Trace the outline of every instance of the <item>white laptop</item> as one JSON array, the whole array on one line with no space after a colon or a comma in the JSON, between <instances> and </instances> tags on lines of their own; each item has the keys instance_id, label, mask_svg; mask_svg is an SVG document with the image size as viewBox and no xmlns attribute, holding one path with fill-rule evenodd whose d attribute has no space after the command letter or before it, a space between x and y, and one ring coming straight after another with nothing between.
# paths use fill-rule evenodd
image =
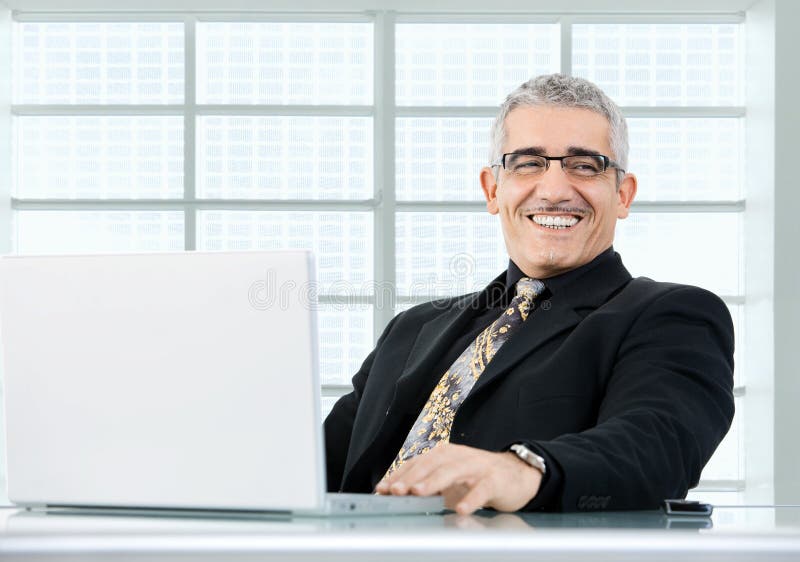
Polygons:
<instances>
[{"instance_id":1,"label":"white laptop","mask_svg":"<svg viewBox=\"0 0 800 562\"><path fill-rule=\"evenodd\" d=\"M367 494L326 494L324 452L317 366L316 297L312 254L306 251L60 256L12 256L0 258L0 339L3 346L8 490L10 500L21 506L268 512L301 514L441 512L442 498L390 497Z\"/></svg>"}]
</instances>

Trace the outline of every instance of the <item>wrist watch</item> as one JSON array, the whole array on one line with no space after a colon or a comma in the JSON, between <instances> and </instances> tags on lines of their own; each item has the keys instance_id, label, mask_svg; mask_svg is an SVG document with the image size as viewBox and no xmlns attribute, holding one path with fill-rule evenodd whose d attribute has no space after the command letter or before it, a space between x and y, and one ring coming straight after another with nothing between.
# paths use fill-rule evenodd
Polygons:
<instances>
[{"instance_id":1,"label":"wrist watch","mask_svg":"<svg viewBox=\"0 0 800 562\"><path fill-rule=\"evenodd\" d=\"M540 471L543 476L546 472L546 467L544 458L536 454L523 444L518 442L510 447L510 451L514 452L520 459Z\"/></svg>"}]
</instances>

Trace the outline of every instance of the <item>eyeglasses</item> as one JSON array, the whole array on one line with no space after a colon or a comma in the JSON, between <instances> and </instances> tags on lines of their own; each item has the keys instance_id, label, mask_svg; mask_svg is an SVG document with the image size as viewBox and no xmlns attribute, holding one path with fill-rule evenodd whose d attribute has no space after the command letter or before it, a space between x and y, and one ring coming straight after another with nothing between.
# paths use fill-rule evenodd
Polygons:
<instances>
[{"instance_id":1,"label":"eyeglasses","mask_svg":"<svg viewBox=\"0 0 800 562\"><path fill-rule=\"evenodd\" d=\"M550 161L556 160L561 162L561 167L568 175L579 178L591 178L602 174L609 168L614 168L624 173L622 168L605 155L575 155L552 157L532 154L514 153L506 153L490 165L493 167L498 166L515 175L526 176L534 176L542 174L549 169Z\"/></svg>"}]
</instances>

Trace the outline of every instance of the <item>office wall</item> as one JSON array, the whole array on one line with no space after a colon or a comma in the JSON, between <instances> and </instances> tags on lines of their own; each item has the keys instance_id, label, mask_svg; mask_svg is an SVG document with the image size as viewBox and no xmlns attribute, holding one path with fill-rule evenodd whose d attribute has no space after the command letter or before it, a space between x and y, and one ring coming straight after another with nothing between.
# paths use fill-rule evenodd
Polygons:
<instances>
[{"instance_id":1,"label":"office wall","mask_svg":"<svg viewBox=\"0 0 800 562\"><path fill-rule=\"evenodd\" d=\"M800 503L800 407L800 349L797 344L800 313L800 252L797 245L800 235L796 212L800 205L800 181L796 172L800 123L800 64L796 61L800 47L800 4L792 0L761 0L747 10L747 122L748 195L745 228L747 264L746 278L748 313L746 324L746 372L759 374L747 381L745 450L747 488L744 499L748 503ZM763 252L774 244L774 252Z\"/></svg>"},{"instance_id":2,"label":"office wall","mask_svg":"<svg viewBox=\"0 0 800 562\"><path fill-rule=\"evenodd\" d=\"M800 348L798 341L800 314L800 251L797 246L800 239L800 223L796 214L800 208L800 176L797 172L800 153L800 65L797 58L800 51L800 4L794 0L777 0L776 4L775 55L775 135L774 140L775 162L775 283L774 288L775 306L775 499L777 503L800 503Z\"/></svg>"},{"instance_id":3,"label":"office wall","mask_svg":"<svg viewBox=\"0 0 800 562\"><path fill-rule=\"evenodd\" d=\"M267 2L261 0L176 0L73 0L67 3L63 0L6 0L11 9L28 10L129 10L133 3L138 9L150 11L155 10L260 10L285 11L310 10L314 11L371 10L394 10L428 12L468 11L481 12L501 10L517 11L524 9L538 12L549 11L560 13L565 11L602 12L656 12L660 13L677 11L688 12L720 12L745 11L754 0L672 0L667 8L663 3L638 0L572 0L560 3L549 0L499 0L489 3L484 0L440 0L436 2L425 0L274 0Z\"/></svg>"},{"instance_id":4,"label":"office wall","mask_svg":"<svg viewBox=\"0 0 800 562\"><path fill-rule=\"evenodd\" d=\"M774 214L775 193L774 188L775 82L775 0L763 0L747 12L747 48L746 73L747 129L746 133L747 207L745 214L745 254L748 259L745 276L747 311L745 322L745 343L744 372L752 374L745 383L747 390L744 412L739 413L746 418L744 439L746 487L743 502L751 504L768 504L774 501L774 366L774 339L773 322L774 298L774 251L763 251L774 247Z\"/></svg>"},{"instance_id":5,"label":"office wall","mask_svg":"<svg viewBox=\"0 0 800 562\"><path fill-rule=\"evenodd\" d=\"M0 79L0 255L8 253L11 248L11 237L10 233L11 223L10 189L11 179L11 158L10 137L11 123L10 107L11 99L11 85L9 80ZM0 2L0 77L11 76L11 11L4 3ZM5 471L5 439L4 416L0 416L0 505L7 503ZM2 375L2 367L0 364L0 404L3 400ZM0 405L0 415L3 407Z\"/></svg>"}]
</instances>

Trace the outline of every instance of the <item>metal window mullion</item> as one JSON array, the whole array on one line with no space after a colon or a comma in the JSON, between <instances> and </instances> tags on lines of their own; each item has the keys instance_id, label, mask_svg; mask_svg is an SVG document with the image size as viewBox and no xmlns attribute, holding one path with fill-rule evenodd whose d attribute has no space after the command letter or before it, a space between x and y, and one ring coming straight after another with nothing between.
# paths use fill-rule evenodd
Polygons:
<instances>
[{"instance_id":1,"label":"metal window mullion","mask_svg":"<svg viewBox=\"0 0 800 562\"><path fill-rule=\"evenodd\" d=\"M13 20L17 22L85 22L152 22L175 23L184 22L187 16L192 17L194 21L209 22L262 22L301 23L305 22L334 23L367 23L373 20L362 11L342 11L320 12L311 11L301 12L288 12L264 10L229 11L194 11L190 10L178 11L146 11L130 10L108 11L18 11L13 13Z\"/></svg>"},{"instance_id":2,"label":"metal window mullion","mask_svg":"<svg viewBox=\"0 0 800 562\"><path fill-rule=\"evenodd\" d=\"M675 23L699 24L704 23L742 23L745 19L745 14L741 12L724 11L720 12L693 13L677 11L669 13L665 10L660 13L649 13L628 11L611 14L606 11L590 11L572 12L569 16L579 23L652 23L656 24ZM473 10L468 13L448 12L443 10L436 12L428 12L410 11L397 13L397 22L402 23L551 23L558 21L560 13L556 10L532 10L526 11L502 10L478 12Z\"/></svg>"},{"instance_id":3,"label":"metal window mullion","mask_svg":"<svg viewBox=\"0 0 800 562\"><path fill-rule=\"evenodd\" d=\"M474 201L397 201L395 205L397 212L486 212L486 201Z\"/></svg>"},{"instance_id":4,"label":"metal window mullion","mask_svg":"<svg viewBox=\"0 0 800 562\"><path fill-rule=\"evenodd\" d=\"M739 200L737 201L644 201L640 202L634 201L631 206L632 213L743 213L746 209L746 200Z\"/></svg>"},{"instance_id":5,"label":"metal window mullion","mask_svg":"<svg viewBox=\"0 0 800 562\"><path fill-rule=\"evenodd\" d=\"M99 11L95 12L83 11L66 11L14 11L12 17L15 22L26 23L56 23L60 22L93 23L178 23L182 22L186 16L186 12L164 12L152 11L148 12L128 11Z\"/></svg>"},{"instance_id":6,"label":"metal window mullion","mask_svg":"<svg viewBox=\"0 0 800 562\"><path fill-rule=\"evenodd\" d=\"M383 293L389 302L377 303L373 310L373 327L375 341L393 316L396 296L395 233L395 213L396 209L394 148L395 142L395 14L391 10L376 13L374 35L374 95L375 113L373 125L374 129L374 197L377 202L374 219L374 261L376 286L388 289Z\"/></svg>"},{"instance_id":7,"label":"metal window mullion","mask_svg":"<svg viewBox=\"0 0 800 562\"><path fill-rule=\"evenodd\" d=\"M620 106L622 113L628 118L741 118L746 116L746 108L741 106ZM402 106L396 108L397 117L418 117L493 118L497 113L497 106ZM562 61L562 69L567 62ZM567 67L571 70L571 64Z\"/></svg>"},{"instance_id":8,"label":"metal window mullion","mask_svg":"<svg viewBox=\"0 0 800 562\"><path fill-rule=\"evenodd\" d=\"M696 487L692 489L692 492L735 492L744 491L746 483L744 479L706 479L701 479Z\"/></svg>"},{"instance_id":9,"label":"metal window mullion","mask_svg":"<svg viewBox=\"0 0 800 562\"><path fill-rule=\"evenodd\" d=\"M626 118L741 118L746 116L746 108L743 106L621 106L621 111Z\"/></svg>"},{"instance_id":10,"label":"metal window mullion","mask_svg":"<svg viewBox=\"0 0 800 562\"><path fill-rule=\"evenodd\" d=\"M373 106L353 105L325 105L217 104L198 105L194 104L195 115L314 116L368 117L375 115ZM187 109L184 105L176 104L110 104L106 105L92 104L16 104L11 106L11 113L16 116L81 115L184 115ZM741 118L746 116L746 108L742 106L621 106L622 113L629 118ZM492 118L496 116L497 106L399 106L394 109L396 117L434 117Z\"/></svg>"},{"instance_id":11,"label":"metal window mullion","mask_svg":"<svg viewBox=\"0 0 800 562\"><path fill-rule=\"evenodd\" d=\"M560 21L560 72L565 75L572 75L572 33L573 19L569 17L563 17Z\"/></svg>"},{"instance_id":12,"label":"metal window mullion","mask_svg":"<svg viewBox=\"0 0 800 562\"><path fill-rule=\"evenodd\" d=\"M194 103L193 107L196 115L311 116L360 117L371 117L373 113L373 106L349 105L325 105L313 106L309 105L233 104L211 104L203 105ZM39 116L90 115L94 116L113 115L156 115L185 115L187 106L180 104L19 104L11 106L11 114L18 116ZM187 71L186 82L195 77Z\"/></svg>"},{"instance_id":13,"label":"metal window mullion","mask_svg":"<svg viewBox=\"0 0 800 562\"><path fill-rule=\"evenodd\" d=\"M230 22L267 23L275 22L282 23L371 23L373 18L362 11L347 10L326 12L322 11L288 12L264 10L249 10L245 12L239 11L232 12L216 11L194 12L197 22Z\"/></svg>"},{"instance_id":14,"label":"metal window mullion","mask_svg":"<svg viewBox=\"0 0 800 562\"><path fill-rule=\"evenodd\" d=\"M183 105L173 104L165 105L147 104L133 104L129 105L119 104L98 105L94 104L75 105L61 104L17 104L11 106L11 114L15 116L179 116L184 114L185 110Z\"/></svg>"},{"instance_id":15,"label":"metal window mullion","mask_svg":"<svg viewBox=\"0 0 800 562\"><path fill-rule=\"evenodd\" d=\"M594 12L576 13L570 16L573 23L578 24L700 24L738 24L745 21L745 12L695 13L676 12L672 13L635 13L631 12L610 14L606 12Z\"/></svg>"},{"instance_id":16,"label":"metal window mullion","mask_svg":"<svg viewBox=\"0 0 800 562\"><path fill-rule=\"evenodd\" d=\"M206 10L200 11L177 11L149 12L132 10L118 11L19 11L12 14L15 22L61 22L65 21L110 22L182 22L188 12L198 21L299 22L350 23L360 23L372 21L361 11L349 10L325 12L285 12L265 10L225 11ZM622 12L613 14L598 11L577 13L570 16L577 23L669 24L740 23L746 21L744 12L692 13L681 12L665 13ZM558 20L560 14L555 11L521 11L506 10L490 12L407 12L397 13L396 20L400 23L552 23Z\"/></svg>"},{"instance_id":17,"label":"metal window mullion","mask_svg":"<svg viewBox=\"0 0 800 562\"><path fill-rule=\"evenodd\" d=\"M323 398L330 397L337 398L342 396L352 391L353 387L349 384L325 383L321 385L321 394Z\"/></svg>"},{"instance_id":18,"label":"metal window mullion","mask_svg":"<svg viewBox=\"0 0 800 562\"><path fill-rule=\"evenodd\" d=\"M507 12L459 13L397 12L395 16L396 23L401 24L528 24L550 24L557 23L559 18L558 14L542 12L538 13L530 11L518 12L505 11Z\"/></svg>"},{"instance_id":19,"label":"metal window mullion","mask_svg":"<svg viewBox=\"0 0 800 562\"><path fill-rule=\"evenodd\" d=\"M289 105L255 104L244 105L240 104L201 104L195 106L196 114L202 115L284 116L357 117L371 117L374 113L374 106L354 105Z\"/></svg>"},{"instance_id":20,"label":"metal window mullion","mask_svg":"<svg viewBox=\"0 0 800 562\"><path fill-rule=\"evenodd\" d=\"M185 18L184 23L184 114L184 149L183 153L184 163L184 198L186 202L183 207L184 217L184 250L189 251L197 250L197 207L189 202L196 200L196 54L196 19L190 16Z\"/></svg>"},{"instance_id":21,"label":"metal window mullion","mask_svg":"<svg viewBox=\"0 0 800 562\"><path fill-rule=\"evenodd\" d=\"M28 199L11 198L12 209L19 210L175 210L180 210L188 206L198 210L245 210L268 211L346 211L365 212L373 210L377 204L372 200L299 200L195 199Z\"/></svg>"},{"instance_id":22,"label":"metal window mullion","mask_svg":"<svg viewBox=\"0 0 800 562\"><path fill-rule=\"evenodd\" d=\"M497 115L498 108L494 106L399 106L395 108L396 117L441 117L492 118Z\"/></svg>"}]
</instances>

